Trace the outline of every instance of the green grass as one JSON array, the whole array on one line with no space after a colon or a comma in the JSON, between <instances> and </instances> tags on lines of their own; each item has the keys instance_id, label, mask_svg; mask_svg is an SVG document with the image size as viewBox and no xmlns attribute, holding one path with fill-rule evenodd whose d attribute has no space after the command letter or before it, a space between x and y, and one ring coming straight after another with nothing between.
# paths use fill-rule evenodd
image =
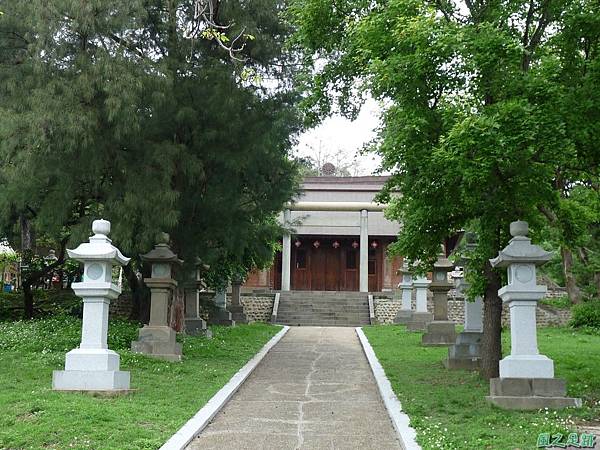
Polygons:
<instances>
[{"instance_id":1,"label":"green grass","mask_svg":"<svg viewBox=\"0 0 600 450\"><path fill-rule=\"evenodd\" d=\"M79 344L81 321L67 317L58 317L36 321L0 323L0 448L16 449L63 448L120 449L157 449L206 403L280 328L264 324L242 325L234 328L212 327L214 338L210 340L200 337L183 337L184 359L183 363L168 363L132 353L128 349L131 341L137 337L137 326L128 322L112 321L109 330L109 347L121 353L121 369L131 371L131 387L138 391L130 395L110 398L77 393L60 393L51 390L52 370L64 369L64 353Z\"/></svg>"},{"instance_id":2,"label":"green grass","mask_svg":"<svg viewBox=\"0 0 600 450\"><path fill-rule=\"evenodd\" d=\"M484 397L489 394L489 383L480 377L477 372L455 371L446 370L440 361L447 355L447 348L427 348L420 346L421 334L408 332L401 326L364 327L365 333L376 353L404 409L417 433L417 440L424 449L491 449L495 450L532 449L536 447L538 433L547 432L563 432L574 429L577 423L600 418L600 337L576 332L569 328L543 328L538 331L540 351L555 360L555 376L567 379L569 395L584 398L584 408L555 411L544 410L531 412L505 411L487 404ZM510 348L509 337L506 332L503 336L505 351Z\"/></svg>"}]
</instances>

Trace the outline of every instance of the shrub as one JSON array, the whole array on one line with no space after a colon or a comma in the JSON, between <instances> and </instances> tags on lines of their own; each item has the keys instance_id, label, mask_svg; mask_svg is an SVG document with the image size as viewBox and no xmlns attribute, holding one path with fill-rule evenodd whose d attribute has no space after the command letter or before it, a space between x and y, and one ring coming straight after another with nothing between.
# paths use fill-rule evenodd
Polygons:
<instances>
[{"instance_id":1,"label":"shrub","mask_svg":"<svg viewBox=\"0 0 600 450\"><path fill-rule=\"evenodd\" d=\"M590 300L579 305L575 305L572 309L572 318L570 324L572 327L579 328L595 328L600 329L600 300L596 299L597 300Z\"/></svg>"},{"instance_id":2,"label":"shrub","mask_svg":"<svg viewBox=\"0 0 600 450\"><path fill-rule=\"evenodd\" d=\"M557 309L571 309L572 303L567 294L562 296L553 298L545 298L540 301L540 303L553 307Z\"/></svg>"}]
</instances>

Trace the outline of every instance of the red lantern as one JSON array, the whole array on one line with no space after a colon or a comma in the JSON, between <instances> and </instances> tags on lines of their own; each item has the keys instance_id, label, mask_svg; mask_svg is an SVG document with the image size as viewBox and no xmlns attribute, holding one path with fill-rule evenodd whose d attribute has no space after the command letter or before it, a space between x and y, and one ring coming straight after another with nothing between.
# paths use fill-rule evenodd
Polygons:
<instances>
[{"instance_id":1,"label":"red lantern","mask_svg":"<svg viewBox=\"0 0 600 450\"><path fill-rule=\"evenodd\" d=\"M378 242L376 241L372 241L371 246L374 250L375 249L378 247Z\"/></svg>"},{"instance_id":2,"label":"red lantern","mask_svg":"<svg viewBox=\"0 0 600 450\"><path fill-rule=\"evenodd\" d=\"M294 244L298 249L301 245L301 241L297 240L296 240Z\"/></svg>"},{"instance_id":3,"label":"red lantern","mask_svg":"<svg viewBox=\"0 0 600 450\"><path fill-rule=\"evenodd\" d=\"M352 244L351 244L354 249L357 249L359 247L359 243L357 241L353 241Z\"/></svg>"},{"instance_id":4,"label":"red lantern","mask_svg":"<svg viewBox=\"0 0 600 450\"><path fill-rule=\"evenodd\" d=\"M340 243L338 241L334 241L332 245L334 249L335 248L336 249L340 247Z\"/></svg>"},{"instance_id":5,"label":"red lantern","mask_svg":"<svg viewBox=\"0 0 600 450\"><path fill-rule=\"evenodd\" d=\"M315 248L319 248L320 244L320 242L321 241L318 240L314 241L313 245Z\"/></svg>"}]
</instances>

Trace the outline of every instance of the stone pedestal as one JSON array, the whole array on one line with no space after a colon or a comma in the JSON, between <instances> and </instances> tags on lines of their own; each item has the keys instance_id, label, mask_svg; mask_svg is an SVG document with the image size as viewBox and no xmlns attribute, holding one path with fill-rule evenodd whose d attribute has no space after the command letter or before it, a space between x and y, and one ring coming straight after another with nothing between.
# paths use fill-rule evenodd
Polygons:
<instances>
[{"instance_id":1,"label":"stone pedestal","mask_svg":"<svg viewBox=\"0 0 600 450\"><path fill-rule=\"evenodd\" d=\"M242 323L244 324L249 323L245 314L243 306L241 303L241 283L238 281L233 281L231 289L231 303L229 309L232 315L232 319L238 324Z\"/></svg>"},{"instance_id":2,"label":"stone pedestal","mask_svg":"<svg viewBox=\"0 0 600 450\"><path fill-rule=\"evenodd\" d=\"M433 314L429 313L427 309L427 288L431 282L425 277L421 276L414 279L413 284L416 294L416 309L407 324L407 330L410 331L420 332L425 330L427 324L433 320Z\"/></svg>"},{"instance_id":3,"label":"stone pedestal","mask_svg":"<svg viewBox=\"0 0 600 450\"><path fill-rule=\"evenodd\" d=\"M433 314L426 312L414 312L411 317L409 322L407 324L407 331L421 332L425 331L428 324L433 321Z\"/></svg>"},{"instance_id":4,"label":"stone pedestal","mask_svg":"<svg viewBox=\"0 0 600 450\"><path fill-rule=\"evenodd\" d=\"M555 409L559 409L567 407L582 407L582 399L566 397L566 382L564 379L548 378L495 378L490 380L490 394L486 399L490 402L499 407L504 409L529 410L535 410L544 408Z\"/></svg>"},{"instance_id":5,"label":"stone pedestal","mask_svg":"<svg viewBox=\"0 0 600 450\"><path fill-rule=\"evenodd\" d=\"M426 328L426 332L422 337L422 345L427 346L448 346L453 344L456 339L456 331L454 322L448 321L437 321L435 320L427 324Z\"/></svg>"},{"instance_id":6,"label":"stone pedestal","mask_svg":"<svg viewBox=\"0 0 600 450\"><path fill-rule=\"evenodd\" d=\"M452 369L476 370L480 367L481 349L481 340L483 336L483 325L482 321L483 303L481 297L478 297L473 301L464 300L464 331L458 335L455 343L448 350L448 357L444 362L445 368ZM460 279L457 283L457 290L464 295L468 286L464 279Z\"/></svg>"},{"instance_id":7,"label":"stone pedestal","mask_svg":"<svg viewBox=\"0 0 600 450\"><path fill-rule=\"evenodd\" d=\"M84 263L83 281L72 285L75 294L83 299L82 337L80 346L66 354L65 370L53 372L52 386L54 390L67 391L82 391L116 393L128 392L130 384L130 372L120 370L120 356L115 352L108 349L107 341L109 308L110 300L116 299L122 290L112 282L112 265L126 265L129 261L112 245L111 240L107 237L110 232L110 222L103 220L95 220L92 226L94 236L89 239L89 243L81 244L76 250L68 250L69 257Z\"/></svg>"},{"instance_id":8,"label":"stone pedestal","mask_svg":"<svg viewBox=\"0 0 600 450\"><path fill-rule=\"evenodd\" d=\"M398 311L394 320L394 324L408 324L411 320L413 314L412 307L412 291L413 285L412 276L408 270L408 266L405 262L402 269L402 281L398 284L401 294L401 307Z\"/></svg>"},{"instance_id":9,"label":"stone pedestal","mask_svg":"<svg viewBox=\"0 0 600 450\"><path fill-rule=\"evenodd\" d=\"M175 281L170 279L166 280L158 280L150 278L144 280L146 284L151 290L151 304L150 323L139 330L139 339L131 343L131 351L138 353L142 353L157 358L175 362L182 360L182 345L176 342L176 333L168 324L168 315L170 300L173 290L178 285Z\"/></svg>"},{"instance_id":10,"label":"stone pedestal","mask_svg":"<svg viewBox=\"0 0 600 450\"><path fill-rule=\"evenodd\" d=\"M217 292L214 297L214 302L217 307L209 313L209 318L208 322L212 325L233 326L236 324L232 317L232 313L226 309L226 292L223 290Z\"/></svg>"},{"instance_id":11,"label":"stone pedestal","mask_svg":"<svg viewBox=\"0 0 600 450\"><path fill-rule=\"evenodd\" d=\"M498 293L502 300L509 305L511 334L511 354L500 361L500 377L490 381L490 396L485 398L497 406L510 409L562 408L568 406L581 407L581 399L566 398L566 383L562 380L554 378L553 360L539 353L537 343L536 313L537 301L545 296L546 286L536 285L536 267L548 261L552 254L531 243L528 237L528 223L519 221L511 223L510 232L513 237L507 247L499 252L499 256L489 261L493 267L506 267L508 271L508 284L500 289Z\"/></svg>"},{"instance_id":12,"label":"stone pedestal","mask_svg":"<svg viewBox=\"0 0 600 450\"><path fill-rule=\"evenodd\" d=\"M185 312L184 324L185 322L185 332L190 335L197 336L204 336L208 338L212 338L212 332L208 327L206 321L201 318L199 314L200 312L198 288L196 282L186 284L184 290Z\"/></svg>"},{"instance_id":13,"label":"stone pedestal","mask_svg":"<svg viewBox=\"0 0 600 450\"><path fill-rule=\"evenodd\" d=\"M178 363L182 358L182 348L181 344L176 342L176 337L177 333L171 328L167 326L144 326L139 332L139 336L138 341L132 342L131 347L132 351L136 353L142 353L156 358Z\"/></svg>"},{"instance_id":14,"label":"stone pedestal","mask_svg":"<svg viewBox=\"0 0 600 450\"><path fill-rule=\"evenodd\" d=\"M479 332L472 332L462 331L457 337L454 345L450 346L448 350L448 358L443 361L445 367L449 369L470 370L477 370L480 365L480 357L481 341L483 333Z\"/></svg>"},{"instance_id":15,"label":"stone pedestal","mask_svg":"<svg viewBox=\"0 0 600 450\"><path fill-rule=\"evenodd\" d=\"M441 254L434 265L433 272L433 279L429 287L433 294L434 310L434 320L426 326L426 332L422 337L422 345L427 346L448 346L454 344L456 337L455 324L448 320L448 293L452 285L448 280L448 272L452 270L453 265L445 256L445 254Z\"/></svg>"}]
</instances>

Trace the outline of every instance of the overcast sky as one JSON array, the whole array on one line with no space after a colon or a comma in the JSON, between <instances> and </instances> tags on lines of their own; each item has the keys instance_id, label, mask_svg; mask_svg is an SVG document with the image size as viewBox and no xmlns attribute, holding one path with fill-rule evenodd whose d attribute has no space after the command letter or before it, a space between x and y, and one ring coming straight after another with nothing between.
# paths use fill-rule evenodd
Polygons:
<instances>
[{"instance_id":1,"label":"overcast sky","mask_svg":"<svg viewBox=\"0 0 600 450\"><path fill-rule=\"evenodd\" d=\"M359 152L363 145L375 136L375 130L378 126L380 109L376 101L371 99L366 102L356 120L352 122L338 115L330 117L317 127L306 132L300 136L296 151L298 156L308 156L317 157L318 149L322 148L322 154L329 155L334 155L339 151L343 152L346 161L356 160L356 172L351 175L370 175L378 168L380 160L378 156L373 154L359 155ZM323 162L329 162L336 164L335 160Z\"/></svg>"}]
</instances>

